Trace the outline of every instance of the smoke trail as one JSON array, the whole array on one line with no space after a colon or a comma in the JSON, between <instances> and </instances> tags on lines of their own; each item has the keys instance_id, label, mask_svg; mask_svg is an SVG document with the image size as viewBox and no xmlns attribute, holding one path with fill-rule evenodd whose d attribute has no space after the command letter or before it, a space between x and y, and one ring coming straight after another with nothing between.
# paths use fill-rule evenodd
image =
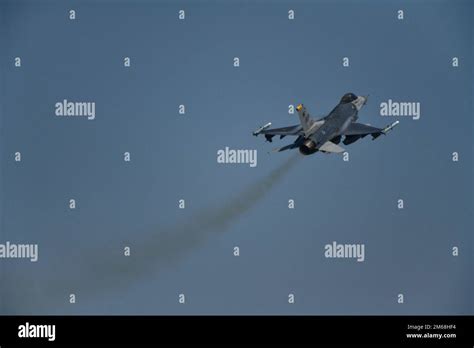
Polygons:
<instances>
[{"instance_id":1,"label":"smoke trail","mask_svg":"<svg viewBox=\"0 0 474 348\"><path fill-rule=\"evenodd\" d=\"M159 271L176 263L187 253L192 251L211 236L224 232L230 223L248 211L272 189L294 165L300 156L297 152L267 175L245 189L235 197L216 208L202 211L186 222L175 226L166 228L156 227L151 231L152 236L141 243L132 247L133 257L122 257L116 255L106 257L103 252L99 253L95 250L91 250L89 255L84 255L84 259L92 261L88 264L82 264L79 271L80 277L71 278L71 272L61 278L56 274L54 279L47 282L46 288L43 288L41 299L35 298L25 299L14 293L9 294L10 304L6 309L15 313L23 309L29 312L40 307L46 312L55 304L63 303L68 290L77 289L81 296L95 294L125 286L150 270ZM28 282L24 278L20 282ZM16 283L16 291L20 284Z\"/></svg>"},{"instance_id":2,"label":"smoke trail","mask_svg":"<svg viewBox=\"0 0 474 348\"><path fill-rule=\"evenodd\" d=\"M124 277L136 278L141 273L149 268L158 271L178 261L185 253L189 252L212 236L225 231L229 224L249 210L271 190L292 167L300 156L298 152L267 175L248 187L239 194L218 207L200 212L186 222L172 227L166 228L154 227L152 237L145 241L142 245L133 247L135 262L131 262L123 257L119 265L116 260L108 264L101 263L93 266L92 270L96 275L98 281L107 283L117 276L122 282L126 280ZM109 267L115 264L115 270Z\"/></svg>"},{"instance_id":3,"label":"smoke trail","mask_svg":"<svg viewBox=\"0 0 474 348\"><path fill-rule=\"evenodd\" d=\"M219 207L199 213L188 222L165 231L161 234L157 235L147 243L144 249L139 252L144 254L144 259L153 260L154 268L162 266L180 257L185 252L191 250L197 245L216 233L222 233L228 226L233 221L249 210L271 190L278 182L291 168L299 157L299 154L295 154L283 163L269 174L248 187L242 192Z\"/></svg>"}]
</instances>

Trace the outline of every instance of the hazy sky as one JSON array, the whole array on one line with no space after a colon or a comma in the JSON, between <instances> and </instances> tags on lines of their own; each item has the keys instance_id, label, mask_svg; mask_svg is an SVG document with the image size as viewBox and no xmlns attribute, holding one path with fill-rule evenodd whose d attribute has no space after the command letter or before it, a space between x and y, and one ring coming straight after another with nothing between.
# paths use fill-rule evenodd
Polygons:
<instances>
[{"instance_id":1,"label":"hazy sky","mask_svg":"<svg viewBox=\"0 0 474 348\"><path fill-rule=\"evenodd\" d=\"M467 1L234 1L51 1L0 1L0 90L1 208L0 243L39 243L39 261L0 259L0 313L5 314L276 314L472 314L473 154L472 130L473 98L473 4ZM303 102L314 117L326 115L346 92L371 96L358 121L382 127L398 119L401 123L393 132L372 142L369 137L346 147L351 159L345 163L340 155L317 154L293 161L294 152L266 153L291 142L288 138L267 143L250 132L270 120L276 127L298 124L297 115L288 115L288 105ZM56 117L54 104L63 100L96 102L95 119ZM331 242L365 244L365 261L324 258L324 246ZM380 116L380 103L389 100L421 103L421 119ZM226 148L258 150L257 167L241 164L218 164L216 151ZM186 20L178 20L178 10L186 9ZM123 57L131 57L131 68L123 67ZM77 303L68 304L69 293L76 293ZM67 206L72 197L78 202L75 211ZM186 295L186 305L177 303L180 292ZM131 257L123 256L123 247L131 246ZM178 115L179 104L186 105L186 115ZM20 164L13 161L17 150L23 155ZM131 163L122 161L126 150L131 153ZM295 20L288 20L288 9L295 9ZM178 199L186 200L186 209L178 209ZM349 57L350 67L342 67L342 57ZM69 20L69 9L76 10L76 20ZM21 57L21 68L14 67L14 57ZM233 67L233 57L240 57L240 68ZM452 68L452 57L459 57L459 67ZM295 199L295 210L288 209L288 199ZM397 199L404 199L404 210L397 209ZM295 304L288 304L288 293L295 294ZM404 9L404 20L397 20L398 9ZM452 152L459 152L459 162L452 162ZM240 257L233 256L233 247L240 246ZM459 247L459 257L452 256L453 245ZM406 303L396 303L401 292Z\"/></svg>"}]
</instances>

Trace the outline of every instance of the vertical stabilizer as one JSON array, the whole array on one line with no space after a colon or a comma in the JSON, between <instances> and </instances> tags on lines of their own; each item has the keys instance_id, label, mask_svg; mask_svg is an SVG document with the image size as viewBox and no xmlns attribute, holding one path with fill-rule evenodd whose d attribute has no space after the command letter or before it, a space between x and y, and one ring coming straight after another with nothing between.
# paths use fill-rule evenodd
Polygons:
<instances>
[{"instance_id":1,"label":"vertical stabilizer","mask_svg":"<svg viewBox=\"0 0 474 348\"><path fill-rule=\"evenodd\" d=\"M308 137L318 128L325 122L321 120L320 121L316 121L313 119L311 117L303 104L299 104L296 108L298 113L299 119L303 130L306 137Z\"/></svg>"}]
</instances>

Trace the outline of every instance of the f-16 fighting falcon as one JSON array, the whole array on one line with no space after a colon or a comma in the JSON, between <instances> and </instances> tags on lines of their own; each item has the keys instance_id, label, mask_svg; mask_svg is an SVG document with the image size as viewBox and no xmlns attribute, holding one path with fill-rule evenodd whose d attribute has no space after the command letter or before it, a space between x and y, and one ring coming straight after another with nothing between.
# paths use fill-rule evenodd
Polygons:
<instances>
[{"instance_id":1,"label":"f-16 fighting falcon","mask_svg":"<svg viewBox=\"0 0 474 348\"><path fill-rule=\"evenodd\" d=\"M303 155L309 155L319 151L325 153L340 153L346 151L339 144L344 135L343 144L348 145L370 134L373 140L380 136L381 134L385 134L395 127L399 122L399 120L383 128L378 128L368 125L356 122L358 118L358 113L368 100L368 96L357 96L352 93L346 93L341 99L339 103L327 116L316 120L311 118L304 105L300 104L296 107L300 121L299 125L270 129L271 123L268 123L256 130L252 135L264 134L267 141L271 142L274 135L279 135L281 139L287 136L297 136L295 142L286 146L276 149L278 152L286 150L298 148Z\"/></svg>"}]
</instances>

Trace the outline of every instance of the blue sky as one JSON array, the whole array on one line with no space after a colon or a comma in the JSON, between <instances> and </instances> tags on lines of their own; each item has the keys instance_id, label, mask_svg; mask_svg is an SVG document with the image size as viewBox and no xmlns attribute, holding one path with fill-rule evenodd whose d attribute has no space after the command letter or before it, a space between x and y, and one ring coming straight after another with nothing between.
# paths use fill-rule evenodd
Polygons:
<instances>
[{"instance_id":1,"label":"blue sky","mask_svg":"<svg viewBox=\"0 0 474 348\"><path fill-rule=\"evenodd\" d=\"M1 116L1 219L0 242L39 243L39 261L0 260L0 309L3 314L435 314L472 314L472 114L472 4L466 1L416 1L394 2L364 1L230 1L177 1L63 2L1 1ZM300 159L263 194L224 224L202 223L203 216L212 218L278 169L293 153L266 153L291 141L286 138L269 144L250 135L254 129L270 120L275 127L299 123L296 116L287 114L288 105L303 102L314 117L327 114L347 91L371 96L358 121L381 127L398 119L401 123L393 132L372 142L368 137L347 147L351 160L345 163L340 156L318 154ZM96 120L57 118L53 106L63 100L96 102ZM324 246L332 242L365 244L365 261L324 259ZM380 103L390 100L421 103L421 119L380 117ZM217 164L217 150L226 148L258 150L258 166ZM186 293L187 304L178 305L177 294ZM123 257L123 246L132 247L132 257ZM68 210L69 198L77 199L77 209ZM186 21L178 21L178 10L186 9ZM12 161L16 150L22 152L22 163ZM67 303L69 293L77 294L77 304ZM180 198L186 199L186 210L176 208ZM295 9L295 21L287 20L288 9ZM288 293L295 293L296 304L288 305ZM123 57L131 57L131 68L123 67ZM123 162L123 152L131 152L131 163ZM76 20L68 20L69 9L76 9ZM22 68L14 68L13 59L22 58ZM233 246L240 246L241 256L232 256ZM179 104L186 105L186 115L178 115ZM452 257L452 246L459 246L460 256ZM405 20L397 20L398 9L404 9ZM233 57L240 57L240 68L233 68ZM342 57L350 58L350 67L342 67ZM398 293L405 295L405 304L397 304ZM459 152L460 162L452 162L452 152ZM295 199L296 209L288 209L288 199ZM405 209L396 209L399 198L404 199ZM459 67L452 68L452 57L459 57Z\"/></svg>"}]
</instances>

